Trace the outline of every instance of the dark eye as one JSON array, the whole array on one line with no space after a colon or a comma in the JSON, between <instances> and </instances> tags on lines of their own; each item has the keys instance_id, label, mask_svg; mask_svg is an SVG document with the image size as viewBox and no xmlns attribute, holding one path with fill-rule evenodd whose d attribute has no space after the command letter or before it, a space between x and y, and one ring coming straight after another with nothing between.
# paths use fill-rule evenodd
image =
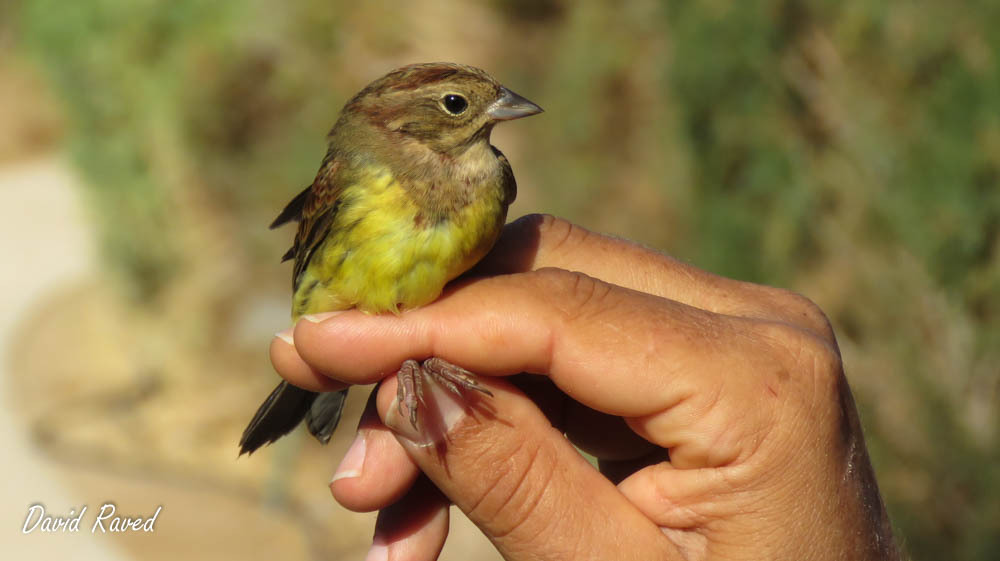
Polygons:
<instances>
[{"instance_id":1,"label":"dark eye","mask_svg":"<svg viewBox=\"0 0 1000 561\"><path fill-rule=\"evenodd\" d=\"M462 96L455 94L446 94L443 99L443 105L448 112L454 115L459 115L467 108L468 104L467 100Z\"/></svg>"}]
</instances>

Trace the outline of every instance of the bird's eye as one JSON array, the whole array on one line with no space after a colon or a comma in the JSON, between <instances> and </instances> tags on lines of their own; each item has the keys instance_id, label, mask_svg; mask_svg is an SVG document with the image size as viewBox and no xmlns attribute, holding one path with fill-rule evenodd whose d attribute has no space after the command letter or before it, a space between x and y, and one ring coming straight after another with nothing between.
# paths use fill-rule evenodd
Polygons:
<instances>
[{"instance_id":1,"label":"bird's eye","mask_svg":"<svg viewBox=\"0 0 1000 561\"><path fill-rule=\"evenodd\" d=\"M468 106L467 100L462 96L455 94L446 94L442 100L445 109L453 115L458 115L465 111Z\"/></svg>"}]
</instances>

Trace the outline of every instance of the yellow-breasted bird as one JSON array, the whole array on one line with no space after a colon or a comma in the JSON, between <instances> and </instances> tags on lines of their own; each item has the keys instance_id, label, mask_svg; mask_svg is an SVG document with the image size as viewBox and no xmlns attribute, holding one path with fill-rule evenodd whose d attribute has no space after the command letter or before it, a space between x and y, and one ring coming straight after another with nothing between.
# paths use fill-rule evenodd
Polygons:
<instances>
[{"instance_id":1,"label":"yellow-breasted bird","mask_svg":"<svg viewBox=\"0 0 1000 561\"><path fill-rule=\"evenodd\" d=\"M469 269L489 251L499 235L516 192L515 179L506 157L488 142L495 123L537 114L543 109L506 88L481 69L450 63L429 63L401 67L371 83L347 103L329 134L329 149L312 184L292 200L271 225L272 229L292 221L300 222L294 244L282 260L294 259L292 321L306 314L357 308L367 313L397 312L427 304L438 298L446 283ZM261 405L240 440L241 454L250 452L285 435L305 418L310 432L321 442L327 443L340 418L347 390L318 394L281 382ZM400 366L399 407L406 405L414 426L422 375L430 375L457 393L460 387L487 392L463 369L432 356L421 364L409 359Z\"/></svg>"}]
</instances>

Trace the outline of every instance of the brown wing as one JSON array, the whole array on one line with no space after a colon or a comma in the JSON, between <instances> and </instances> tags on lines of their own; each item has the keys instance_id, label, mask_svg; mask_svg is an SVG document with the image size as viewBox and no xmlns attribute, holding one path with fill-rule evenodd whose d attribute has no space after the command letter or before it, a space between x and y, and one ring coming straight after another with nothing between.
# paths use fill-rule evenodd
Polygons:
<instances>
[{"instance_id":1,"label":"brown wing","mask_svg":"<svg viewBox=\"0 0 1000 561\"><path fill-rule=\"evenodd\" d=\"M291 201L272 224L272 228L291 221L299 221L299 227L292 247L284 254L282 261L294 258L295 262L293 270L293 288L297 288L299 277L306 267L314 251L323 240L328 232L339 205L339 198L342 188L337 179L337 173L341 166L335 155L331 151L326 157L313 183Z\"/></svg>"},{"instance_id":2,"label":"brown wing","mask_svg":"<svg viewBox=\"0 0 1000 561\"><path fill-rule=\"evenodd\" d=\"M508 206L515 200L517 191L516 181L510 164L504 154L494 146L489 146L500 162L501 166L504 195L503 203Z\"/></svg>"}]
</instances>

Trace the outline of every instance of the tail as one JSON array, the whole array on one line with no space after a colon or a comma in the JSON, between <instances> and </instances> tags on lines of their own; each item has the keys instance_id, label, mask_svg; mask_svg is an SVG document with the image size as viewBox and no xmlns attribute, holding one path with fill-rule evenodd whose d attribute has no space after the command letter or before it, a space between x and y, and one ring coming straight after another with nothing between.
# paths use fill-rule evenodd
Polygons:
<instances>
[{"instance_id":1,"label":"tail","mask_svg":"<svg viewBox=\"0 0 1000 561\"><path fill-rule=\"evenodd\" d=\"M245 430L240 441L240 454L251 454L263 445L273 443L296 427L303 419L307 419L310 432L322 443L327 443L340 420L347 390L335 392L319 394L293 386L283 381L277 386L260 406Z\"/></svg>"}]
</instances>

